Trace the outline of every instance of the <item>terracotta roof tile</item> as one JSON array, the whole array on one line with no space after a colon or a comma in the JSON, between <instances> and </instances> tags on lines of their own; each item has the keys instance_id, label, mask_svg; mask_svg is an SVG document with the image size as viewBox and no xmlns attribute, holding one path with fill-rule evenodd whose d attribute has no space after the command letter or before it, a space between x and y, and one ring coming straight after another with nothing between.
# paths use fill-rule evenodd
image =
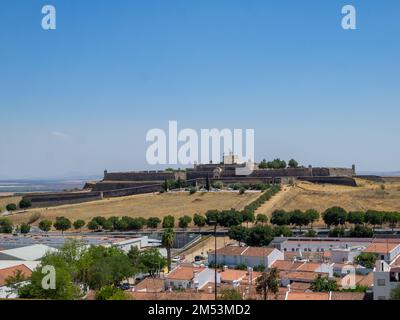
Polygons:
<instances>
[{"instance_id":1,"label":"terracotta roof tile","mask_svg":"<svg viewBox=\"0 0 400 320\"><path fill-rule=\"evenodd\" d=\"M23 276L28 277L30 277L32 273L32 271L27 267L23 264L3 269L0 269L0 286L1 286L5 285L7 278L14 275L16 271L21 271Z\"/></svg>"},{"instance_id":2,"label":"terracotta roof tile","mask_svg":"<svg viewBox=\"0 0 400 320\"><path fill-rule=\"evenodd\" d=\"M330 296L329 292L289 292L287 295L287 300L329 300L329 296Z\"/></svg>"}]
</instances>

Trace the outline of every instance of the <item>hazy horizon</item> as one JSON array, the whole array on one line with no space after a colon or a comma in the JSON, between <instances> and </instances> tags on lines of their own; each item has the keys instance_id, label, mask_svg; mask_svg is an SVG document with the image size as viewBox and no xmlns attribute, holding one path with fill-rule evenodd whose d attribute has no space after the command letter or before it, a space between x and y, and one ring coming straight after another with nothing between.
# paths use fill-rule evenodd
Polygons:
<instances>
[{"instance_id":1,"label":"hazy horizon","mask_svg":"<svg viewBox=\"0 0 400 320\"><path fill-rule=\"evenodd\" d=\"M358 172L400 172L400 150L398 146L400 109L400 44L398 40L400 29L400 3L388 0L378 2L355 0L350 3L357 8L357 30L342 30L341 24L343 0L328 1L310 0L303 3L286 0L275 2L260 0L185 1L181 0L113 1L97 0L96 4L75 0L67 1L53 0L51 4L57 8L57 30L44 31L41 27L43 1L3 0L0 15L0 39L4 45L0 53L0 108L2 123L0 138L0 179L43 179L94 176L102 176L104 168L110 171L156 170L168 166L151 166L146 163L146 132L154 128L167 129L169 120L177 120L179 128L255 129L255 160L280 158L286 160L293 158L305 166L351 167L354 163Z\"/></svg>"}]
</instances>

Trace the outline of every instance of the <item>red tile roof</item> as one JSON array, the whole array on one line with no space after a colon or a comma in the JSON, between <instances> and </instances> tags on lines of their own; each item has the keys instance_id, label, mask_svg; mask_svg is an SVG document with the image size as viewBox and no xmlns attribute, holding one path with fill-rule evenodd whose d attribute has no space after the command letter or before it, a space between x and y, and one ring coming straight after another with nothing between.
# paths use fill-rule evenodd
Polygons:
<instances>
[{"instance_id":1,"label":"red tile roof","mask_svg":"<svg viewBox=\"0 0 400 320\"><path fill-rule=\"evenodd\" d=\"M329 300L330 294L329 292L289 292L287 295L287 300Z\"/></svg>"},{"instance_id":2,"label":"red tile roof","mask_svg":"<svg viewBox=\"0 0 400 320\"><path fill-rule=\"evenodd\" d=\"M11 276L14 276L17 271L21 271L22 275L26 277L27 278L31 276L32 272L30 269L23 264L3 269L0 269L0 286L4 286L6 283L7 278Z\"/></svg>"}]
</instances>

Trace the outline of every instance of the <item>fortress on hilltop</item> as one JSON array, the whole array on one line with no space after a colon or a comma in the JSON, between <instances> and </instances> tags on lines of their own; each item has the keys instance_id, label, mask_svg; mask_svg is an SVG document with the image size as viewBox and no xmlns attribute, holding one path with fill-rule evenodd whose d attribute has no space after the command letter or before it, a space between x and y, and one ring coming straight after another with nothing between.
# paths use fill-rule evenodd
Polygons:
<instances>
[{"instance_id":1,"label":"fortress on hilltop","mask_svg":"<svg viewBox=\"0 0 400 320\"><path fill-rule=\"evenodd\" d=\"M210 182L218 181L227 184L239 183L254 184L262 183L277 184L293 182L297 180L308 181L314 183L321 183L356 186L356 180L352 177L356 176L355 164L350 168L312 167L313 166L275 169L261 169L257 163L240 163L237 157L231 153L224 156L221 163L196 164L191 168L183 170L115 172L104 171L104 175L102 181L87 182L82 191L76 192L42 193L25 195L24 199L30 200L33 206L47 207L64 204L85 202L107 198L158 192L162 191L165 181L185 181L188 186L204 186L208 178ZM253 169L250 175L242 175L237 173L246 167Z\"/></svg>"}]
</instances>

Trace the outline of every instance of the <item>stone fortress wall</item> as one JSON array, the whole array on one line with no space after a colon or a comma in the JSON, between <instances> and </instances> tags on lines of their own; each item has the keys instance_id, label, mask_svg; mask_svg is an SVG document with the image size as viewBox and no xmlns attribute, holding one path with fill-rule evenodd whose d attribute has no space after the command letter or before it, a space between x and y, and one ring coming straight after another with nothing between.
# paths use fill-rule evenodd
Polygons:
<instances>
[{"instance_id":1,"label":"stone fortress wall","mask_svg":"<svg viewBox=\"0 0 400 320\"><path fill-rule=\"evenodd\" d=\"M118 172L110 173L105 170L103 180L96 182L88 182L85 186L83 191L79 192L67 192L25 195L24 199L31 200L33 207L45 207L99 200L106 198L117 197L157 192L162 191L162 185L165 180L176 180L180 178L187 181L189 185L204 184L207 177L212 181L220 181L226 184L235 183L279 183L298 179L318 183L329 183L353 186L357 186L353 177L355 174L355 167L349 168L300 167L296 168L274 169L260 169L256 168L249 176L237 176L235 172L236 168L243 168L245 164L211 164L206 164L196 165L192 168L182 171L171 172L169 171L148 171L126 172Z\"/></svg>"}]
</instances>

